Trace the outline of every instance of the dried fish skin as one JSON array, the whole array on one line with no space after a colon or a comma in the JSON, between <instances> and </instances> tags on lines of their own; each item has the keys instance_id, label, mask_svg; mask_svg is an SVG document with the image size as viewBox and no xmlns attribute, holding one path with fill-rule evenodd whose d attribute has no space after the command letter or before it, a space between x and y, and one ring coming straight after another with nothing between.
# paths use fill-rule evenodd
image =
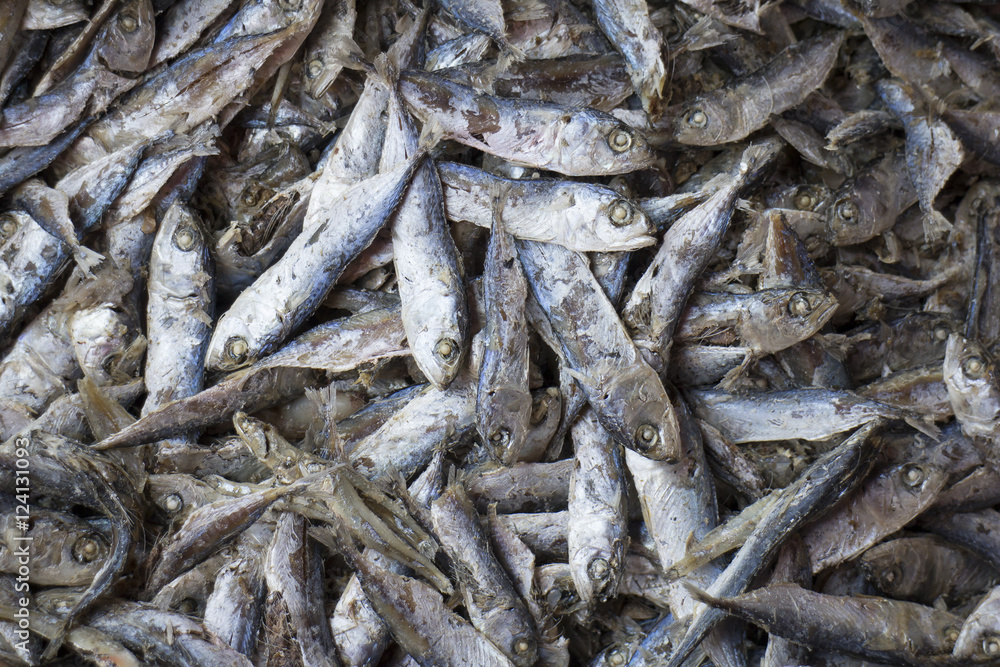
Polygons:
<instances>
[{"instance_id":1,"label":"dried fish skin","mask_svg":"<svg viewBox=\"0 0 1000 667\"><path fill-rule=\"evenodd\" d=\"M585 411L571 429L574 442L574 466L569 488L568 507L570 514L568 540L571 571L578 595L583 602L603 601L616 595L625 564L625 554L628 542L624 463L620 444L614 441L600 425L591 411Z\"/></svg>"},{"instance_id":2,"label":"dried fish skin","mask_svg":"<svg viewBox=\"0 0 1000 667\"><path fill-rule=\"evenodd\" d=\"M832 650L891 664L924 664L931 659L947 659L953 649L962 618L952 614L914 603L869 597L862 598L831 596L807 590L795 584L777 584L733 598L702 597L709 603L765 628L769 632L818 649Z\"/></svg>"},{"instance_id":3,"label":"dried fish skin","mask_svg":"<svg viewBox=\"0 0 1000 667\"><path fill-rule=\"evenodd\" d=\"M449 485L430 505L430 517L435 533L455 567L458 581L472 624L516 665L523 666L534 665L537 659L537 640L534 622L525 604L497 560L481 527L479 516L461 485Z\"/></svg>"},{"instance_id":4,"label":"dried fish skin","mask_svg":"<svg viewBox=\"0 0 1000 667\"><path fill-rule=\"evenodd\" d=\"M655 121L662 112L661 104L667 76L663 55L663 40L660 32L649 19L649 10L645 0L594 0L595 17L598 24L614 46L623 54L635 89L648 116Z\"/></svg>"},{"instance_id":5,"label":"dried fish skin","mask_svg":"<svg viewBox=\"0 0 1000 667\"><path fill-rule=\"evenodd\" d=\"M979 343L966 339L959 334L950 334L946 348L944 363L944 378L955 416L961 424L963 432L970 436L985 437L995 441L1000 434L1000 373L991 357Z\"/></svg>"},{"instance_id":6,"label":"dried fish skin","mask_svg":"<svg viewBox=\"0 0 1000 667\"><path fill-rule=\"evenodd\" d=\"M658 376L642 358L585 260L578 254L555 245L519 240L520 258L533 293L545 312L560 341L574 378L587 395L602 424L619 442L651 459L676 459L678 445L676 413Z\"/></svg>"},{"instance_id":7,"label":"dried fish skin","mask_svg":"<svg viewBox=\"0 0 1000 667\"><path fill-rule=\"evenodd\" d=\"M861 557L861 566L867 579L888 596L929 605L941 597L947 604L958 604L973 595L996 585L1000 576L996 569L968 551L934 536L914 536L894 539L871 548Z\"/></svg>"},{"instance_id":8,"label":"dried fish skin","mask_svg":"<svg viewBox=\"0 0 1000 667\"><path fill-rule=\"evenodd\" d=\"M212 370L235 370L253 362L274 349L317 308L351 259L368 245L395 210L415 170L423 159L423 154L417 154L388 172L356 184L341 197L337 207L350 225L339 225L330 217L313 229L305 229L289 247L284 256L242 293L217 323L207 352L206 367Z\"/></svg>"},{"instance_id":9,"label":"dried fish skin","mask_svg":"<svg viewBox=\"0 0 1000 667\"><path fill-rule=\"evenodd\" d=\"M640 206L610 188L590 183L542 179L522 180L504 179L470 166L440 161L438 167L444 189L446 213L450 219L470 222L481 227L490 227L492 219L492 193L499 188L506 192L506 203L500 215L507 232L516 238L557 244L581 252L634 250L652 244L654 228Z\"/></svg>"},{"instance_id":10,"label":"dried fish skin","mask_svg":"<svg viewBox=\"0 0 1000 667\"><path fill-rule=\"evenodd\" d=\"M901 148L889 153L843 184L834 194L834 201L827 210L828 232L830 242L838 246L850 245L864 242L891 228L900 214L918 199L908 172L906 152Z\"/></svg>"},{"instance_id":11,"label":"dried fish skin","mask_svg":"<svg viewBox=\"0 0 1000 667\"><path fill-rule=\"evenodd\" d=\"M724 87L684 103L678 107L666 109L665 115L673 122L672 139L682 145L713 146L742 139L763 126L772 114L779 114L799 104L825 81L835 62L844 38L844 33L837 31L804 40L788 48L759 70Z\"/></svg>"},{"instance_id":12,"label":"dried fish skin","mask_svg":"<svg viewBox=\"0 0 1000 667\"><path fill-rule=\"evenodd\" d=\"M446 387L456 377L465 358L470 336L468 310L456 246L447 225L441 182L433 163L428 160L419 166L390 223L393 241L393 259L400 291L403 324L416 364L437 387ZM398 93L393 89L389 99L389 122L381 157L382 169L386 170L414 155L418 149L417 133Z\"/></svg>"},{"instance_id":13,"label":"dried fish skin","mask_svg":"<svg viewBox=\"0 0 1000 667\"><path fill-rule=\"evenodd\" d=\"M409 71L403 73L400 80L400 90L415 116L423 123L438 127L445 137L521 165L550 170L573 176L608 175L627 173L652 166L658 157L640 134L612 116L593 109L577 108L530 100L507 99L483 94L434 74Z\"/></svg>"},{"instance_id":14,"label":"dried fish skin","mask_svg":"<svg viewBox=\"0 0 1000 667\"><path fill-rule=\"evenodd\" d=\"M69 513L30 507L29 514L32 522L30 531L24 532L18 525L18 520L14 510L3 513L0 517L0 540L5 545L0 555L0 571L16 574L18 570L18 553L23 541L28 540L27 551L32 567L37 568L32 574L32 582L40 586L85 586L91 583L109 555L110 537L100 523L84 520Z\"/></svg>"}]
</instances>

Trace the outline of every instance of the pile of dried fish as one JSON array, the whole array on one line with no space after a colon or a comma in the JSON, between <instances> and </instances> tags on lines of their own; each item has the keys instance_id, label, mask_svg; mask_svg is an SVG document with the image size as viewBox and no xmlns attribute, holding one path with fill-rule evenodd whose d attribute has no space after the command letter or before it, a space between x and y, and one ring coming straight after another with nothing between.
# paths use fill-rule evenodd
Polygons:
<instances>
[{"instance_id":1,"label":"pile of dried fish","mask_svg":"<svg viewBox=\"0 0 1000 667\"><path fill-rule=\"evenodd\" d=\"M1000 665L1000 224L1000 12L992 3L847 0L440 0L420 6L404 0L7 0L0 12L0 653L2 665L666 665Z\"/></svg>"}]
</instances>

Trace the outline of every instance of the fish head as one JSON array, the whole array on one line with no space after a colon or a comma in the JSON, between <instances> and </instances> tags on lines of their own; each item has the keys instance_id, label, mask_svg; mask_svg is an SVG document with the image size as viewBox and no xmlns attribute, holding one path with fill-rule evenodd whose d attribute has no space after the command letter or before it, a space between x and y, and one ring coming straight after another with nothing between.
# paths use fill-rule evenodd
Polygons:
<instances>
[{"instance_id":1,"label":"fish head","mask_svg":"<svg viewBox=\"0 0 1000 667\"><path fill-rule=\"evenodd\" d=\"M607 393L613 404L623 406L622 420L624 424L625 433L617 432L618 439L631 449L650 459L674 461L680 457L680 428L674 408L666 394L658 376L647 367L643 366L633 372L618 374ZM617 429L608 429L613 435ZM602 425L607 426L602 419Z\"/></svg>"},{"instance_id":2,"label":"fish head","mask_svg":"<svg viewBox=\"0 0 1000 667\"><path fill-rule=\"evenodd\" d=\"M205 363L206 369L216 370L226 372L234 371L251 364L256 360L256 352L262 348L262 344L245 321L235 321L235 318L228 318L224 329L218 325L209 344Z\"/></svg>"},{"instance_id":3,"label":"fish head","mask_svg":"<svg viewBox=\"0 0 1000 667\"><path fill-rule=\"evenodd\" d=\"M621 556L624 550L590 547L581 549L575 558L571 559L570 566L575 569L574 580L577 584L578 592L582 600L588 602L592 600L604 601L617 594L622 571L621 562Z\"/></svg>"},{"instance_id":4,"label":"fish head","mask_svg":"<svg viewBox=\"0 0 1000 667\"><path fill-rule=\"evenodd\" d=\"M68 513L33 507L28 534L24 535L13 512L0 518L1 540L8 545L21 545L20 539L25 536L30 538L30 552L33 568L33 582L39 585L76 586L89 584L103 565L110 552L109 540L96 525ZM4 571L17 571L12 549L5 549L0 557L0 563L6 560L13 561L5 564Z\"/></svg>"},{"instance_id":5,"label":"fish head","mask_svg":"<svg viewBox=\"0 0 1000 667\"><path fill-rule=\"evenodd\" d=\"M867 241L878 235L885 228L884 221L891 217L886 204L874 189L864 187L864 182L851 187L842 188L826 211L828 241L836 246L853 245Z\"/></svg>"},{"instance_id":6,"label":"fish head","mask_svg":"<svg viewBox=\"0 0 1000 667\"><path fill-rule=\"evenodd\" d=\"M487 410L480 420L478 425L480 436L493 456L504 465L509 465L516 459L526 440L528 431L528 425L526 417L530 415L532 399L530 394L516 387L500 386L493 390L494 405L503 406L498 410Z\"/></svg>"},{"instance_id":7,"label":"fish head","mask_svg":"<svg viewBox=\"0 0 1000 667\"><path fill-rule=\"evenodd\" d=\"M1000 590L994 588L969 616L963 626L953 649L954 659L967 660L972 664L993 664L1000 659L1000 599Z\"/></svg>"},{"instance_id":8,"label":"fish head","mask_svg":"<svg viewBox=\"0 0 1000 667\"><path fill-rule=\"evenodd\" d=\"M107 20L96 40L96 55L110 71L121 72L140 73L146 69L152 53L155 31L153 9L151 0L129 0L123 4L117 12Z\"/></svg>"},{"instance_id":9,"label":"fish head","mask_svg":"<svg viewBox=\"0 0 1000 667\"><path fill-rule=\"evenodd\" d=\"M1000 414L1000 375L995 362L982 345L957 333L950 335L946 344L943 371L944 379L955 414L967 435L993 435L997 429L996 419Z\"/></svg>"},{"instance_id":10,"label":"fish head","mask_svg":"<svg viewBox=\"0 0 1000 667\"><path fill-rule=\"evenodd\" d=\"M654 244L655 227L648 217L637 204L610 192L602 194L593 228L598 238L604 245L603 251L631 251Z\"/></svg>"},{"instance_id":11,"label":"fish head","mask_svg":"<svg viewBox=\"0 0 1000 667\"><path fill-rule=\"evenodd\" d=\"M218 498L218 492L199 480L188 474L172 473L150 475L147 481L147 489L153 504L172 520L178 520L183 518L195 509Z\"/></svg>"},{"instance_id":12,"label":"fish head","mask_svg":"<svg viewBox=\"0 0 1000 667\"><path fill-rule=\"evenodd\" d=\"M812 288L764 290L758 293L761 301L755 301L751 309L756 310L743 327L744 342L753 348L767 352L774 352L784 349L813 335L832 317L838 306L838 301L832 294L824 290Z\"/></svg>"},{"instance_id":13,"label":"fish head","mask_svg":"<svg viewBox=\"0 0 1000 667\"><path fill-rule=\"evenodd\" d=\"M899 597L898 593L904 589L909 574L907 565L911 562L912 555L904 540L895 540L869 549L861 558L861 568L865 578L881 591L892 597Z\"/></svg>"},{"instance_id":14,"label":"fish head","mask_svg":"<svg viewBox=\"0 0 1000 667\"><path fill-rule=\"evenodd\" d=\"M951 334L957 332L958 328L957 322L945 316L933 313L916 313L904 318L895 334L889 353L884 363L891 369L900 369L923 363L939 362L944 356L947 342Z\"/></svg>"},{"instance_id":15,"label":"fish head","mask_svg":"<svg viewBox=\"0 0 1000 667\"><path fill-rule=\"evenodd\" d=\"M740 129L739 104L721 104L710 99L703 98L690 101L675 108L673 115L673 140L684 145L712 146L728 142L740 137Z\"/></svg>"},{"instance_id":16,"label":"fish head","mask_svg":"<svg viewBox=\"0 0 1000 667\"><path fill-rule=\"evenodd\" d=\"M622 174L653 166L657 158L656 153L638 131L608 114L591 109L563 114L553 129L558 138L560 154L565 156L558 168L563 174L580 176Z\"/></svg>"}]
</instances>

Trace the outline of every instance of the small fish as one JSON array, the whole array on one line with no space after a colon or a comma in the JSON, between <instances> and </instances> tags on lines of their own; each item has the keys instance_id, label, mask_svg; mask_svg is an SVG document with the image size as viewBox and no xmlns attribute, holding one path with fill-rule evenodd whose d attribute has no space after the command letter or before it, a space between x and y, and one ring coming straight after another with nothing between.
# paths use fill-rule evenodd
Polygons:
<instances>
[{"instance_id":1,"label":"small fish","mask_svg":"<svg viewBox=\"0 0 1000 667\"><path fill-rule=\"evenodd\" d=\"M574 378L586 394L604 428L625 446L655 460L676 459L678 451L677 422L674 410L657 374L645 363L585 260L578 254L555 245L526 241L519 241L520 258L533 293L556 333ZM634 396L645 396L645 401L637 405Z\"/></svg>"},{"instance_id":2,"label":"small fish","mask_svg":"<svg viewBox=\"0 0 1000 667\"><path fill-rule=\"evenodd\" d=\"M934 200L947 181L963 162L965 155L960 141L942 120L928 120L928 111L913 89L897 82L882 80L874 86L887 106L903 123L906 133L906 161L909 175L917 193L919 204L925 215L925 236L932 237L950 229L951 223L934 208Z\"/></svg>"},{"instance_id":3,"label":"small fish","mask_svg":"<svg viewBox=\"0 0 1000 667\"><path fill-rule=\"evenodd\" d=\"M675 142L688 145L713 146L742 139L763 126L771 115L781 113L801 103L808 94L823 84L834 64L844 39L843 32L837 31L806 39L786 49L760 69L723 87L665 111L665 117L673 122L672 137Z\"/></svg>"},{"instance_id":4,"label":"small fish","mask_svg":"<svg viewBox=\"0 0 1000 667\"><path fill-rule=\"evenodd\" d=\"M748 147L740 160L737 172L728 184L671 226L652 263L637 283L622 310L624 320L632 327L641 331L650 339L656 351L663 356L667 355L678 319L697 278L715 253L728 227L738 197L747 185L758 177L780 150L774 144Z\"/></svg>"},{"instance_id":5,"label":"small fish","mask_svg":"<svg viewBox=\"0 0 1000 667\"><path fill-rule=\"evenodd\" d=\"M23 543L27 541L28 557L37 569L32 575L32 582L40 586L84 586L91 583L109 555L110 537L106 528L98 522L87 521L68 513L31 507L29 513L31 520L30 530L26 532L19 528L17 518L13 510L0 515L0 538L5 546L0 556L0 571L16 574L18 570L18 559L16 555Z\"/></svg>"},{"instance_id":6,"label":"small fish","mask_svg":"<svg viewBox=\"0 0 1000 667\"><path fill-rule=\"evenodd\" d=\"M343 537L339 542L339 549L357 575L369 600L381 617L400 646L422 665L428 667L441 664L473 664L487 666L509 666L514 664L503 652L466 621L449 609L438 591L419 580L391 572L369 562Z\"/></svg>"},{"instance_id":7,"label":"small fish","mask_svg":"<svg viewBox=\"0 0 1000 667\"><path fill-rule=\"evenodd\" d=\"M975 662L995 661L1000 652L1000 627L997 627L998 601L1000 597L1000 589L994 588L977 606L966 619L957 638L953 652L954 658L958 660L971 660Z\"/></svg>"},{"instance_id":8,"label":"small fish","mask_svg":"<svg viewBox=\"0 0 1000 667\"><path fill-rule=\"evenodd\" d=\"M336 206L343 218L329 219L314 229L301 233L289 247L284 256L243 292L217 323L207 352L206 367L213 370L234 370L250 364L273 350L317 308L349 261L369 243L395 210L415 170L423 160L423 154L419 153L389 171L357 184L344 194ZM344 220L352 221L350 226L340 224Z\"/></svg>"},{"instance_id":9,"label":"small fish","mask_svg":"<svg viewBox=\"0 0 1000 667\"><path fill-rule=\"evenodd\" d=\"M949 604L957 604L997 584L1000 579L998 571L973 554L934 536L913 536L894 539L875 546L865 552L861 558L861 565L866 577L881 591L894 598L914 601L929 606L940 598Z\"/></svg>"},{"instance_id":10,"label":"small fish","mask_svg":"<svg viewBox=\"0 0 1000 667\"><path fill-rule=\"evenodd\" d=\"M480 519L461 485L451 484L430 505L430 517L435 533L455 567L455 572L472 624L516 665L523 666L535 664L537 657L536 629L531 615L495 556L480 525Z\"/></svg>"},{"instance_id":11,"label":"small fish","mask_svg":"<svg viewBox=\"0 0 1000 667\"><path fill-rule=\"evenodd\" d=\"M486 314L485 343L477 393L477 431L495 459L507 466L517 459L526 439L531 407L531 397L528 387L529 363L528 328L524 313L524 303L529 289L512 238L506 231L502 219L502 213L508 193L501 193L496 205L483 279Z\"/></svg>"},{"instance_id":12,"label":"small fish","mask_svg":"<svg viewBox=\"0 0 1000 667\"><path fill-rule=\"evenodd\" d=\"M612 116L592 109L570 107L544 102L503 98L482 94L434 74L409 71L401 74L400 89L412 111L422 122L434 124L445 137L521 165L550 170L573 176L604 175L626 173L653 166L657 155L636 131Z\"/></svg>"},{"instance_id":13,"label":"small fish","mask_svg":"<svg viewBox=\"0 0 1000 667\"><path fill-rule=\"evenodd\" d=\"M1000 434L1000 375L992 358L977 342L966 339L959 334L951 334L948 339L944 362L944 379L955 415L966 435L989 438L993 443Z\"/></svg>"},{"instance_id":14,"label":"small fish","mask_svg":"<svg viewBox=\"0 0 1000 667\"><path fill-rule=\"evenodd\" d=\"M653 244L653 227L641 207L610 188L588 183L542 179L522 180L504 179L470 166L441 161L437 166L444 186L445 208L450 219L466 221L487 228L492 225L493 193L499 188L507 192L506 202L500 215L507 232L517 238L558 244L582 252L592 251L633 250Z\"/></svg>"},{"instance_id":15,"label":"small fish","mask_svg":"<svg viewBox=\"0 0 1000 667\"><path fill-rule=\"evenodd\" d=\"M931 505L945 485L947 479L943 469L928 463L905 462L876 472L840 504L825 516L802 531L800 535L806 547L814 574L848 560L909 523ZM850 526L850 533L845 533L844 526Z\"/></svg>"},{"instance_id":16,"label":"small fish","mask_svg":"<svg viewBox=\"0 0 1000 667\"><path fill-rule=\"evenodd\" d=\"M586 410L571 430L574 442L574 466L569 488L568 508L570 513L568 540L571 572L579 597L586 603L603 601L616 595L623 569L628 540L626 525L627 516L623 458L620 444L614 441L597 421L592 412Z\"/></svg>"},{"instance_id":17,"label":"small fish","mask_svg":"<svg viewBox=\"0 0 1000 667\"><path fill-rule=\"evenodd\" d=\"M467 307L457 249L447 226L441 182L434 164L428 160L419 166L390 223L393 242L393 259L399 285L404 329L417 365L436 386L445 387L455 378L465 358L470 336ZM380 168L385 172L415 154L419 148L417 132L397 91L394 87L389 96L389 123L383 147Z\"/></svg>"},{"instance_id":18,"label":"small fish","mask_svg":"<svg viewBox=\"0 0 1000 667\"><path fill-rule=\"evenodd\" d=\"M864 659L895 664L924 664L925 659L946 659L955 645L962 624L961 617L918 604L872 597L859 598L831 596L807 590L796 584L774 584L734 598L720 598L701 593L697 595L707 603L759 625L769 632L815 648L847 653Z\"/></svg>"},{"instance_id":19,"label":"small fish","mask_svg":"<svg viewBox=\"0 0 1000 667\"><path fill-rule=\"evenodd\" d=\"M738 595L746 590L755 574L759 572L777 551L784 538L806 522L823 514L862 480L872 468L878 455L878 446L872 442L874 436L885 427L885 421L874 418L861 427L835 449L829 451L814 462L795 483L783 490L779 499L772 504L766 503L751 533L725 570L709 587L708 594L714 596L727 596ZM696 611L682 639L674 644L672 653L666 664L670 667L677 667L684 661L723 615L720 610L703 607Z\"/></svg>"},{"instance_id":20,"label":"small fish","mask_svg":"<svg viewBox=\"0 0 1000 667\"><path fill-rule=\"evenodd\" d=\"M649 17L649 9L645 0L595 0L594 7L596 20L601 29L625 59L634 89L650 119L656 121L662 112L661 106L667 73L662 52L664 48L661 32L655 27Z\"/></svg>"}]
</instances>

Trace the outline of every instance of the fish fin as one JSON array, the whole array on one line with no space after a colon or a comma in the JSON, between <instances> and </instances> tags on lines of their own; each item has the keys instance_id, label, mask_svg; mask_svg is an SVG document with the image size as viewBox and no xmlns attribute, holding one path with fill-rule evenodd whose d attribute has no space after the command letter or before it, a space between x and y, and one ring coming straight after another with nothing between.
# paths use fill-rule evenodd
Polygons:
<instances>
[{"instance_id":1,"label":"fish fin","mask_svg":"<svg viewBox=\"0 0 1000 667\"><path fill-rule=\"evenodd\" d=\"M74 257L78 266L83 270L86 275L94 276L94 269L98 266L105 260L105 256L93 250L82 245L77 244L74 249Z\"/></svg>"},{"instance_id":2,"label":"fish fin","mask_svg":"<svg viewBox=\"0 0 1000 667\"><path fill-rule=\"evenodd\" d=\"M373 65L366 58L363 51L353 39L346 35L336 35L333 40L336 48L332 49L330 55L331 62L344 68L359 71L365 71L369 72L373 71Z\"/></svg>"},{"instance_id":3,"label":"fish fin","mask_svg":"<svg viewBox=\"0 0 1000 667\"><path fill-rule=\"evenodd\" d=\"M736 367L727 372L719 384L719 388L723 389L724 391L731 392L735 390L737 386L737 382L747 373L748 369L763 356L758 352L750 351L744 357L743 361Z\"/></svg>"},{"instance_id":4,"label":"fish fin","mask_svg":"<svg viewBox=\"0 0 1000 667\"><path fill-rule=\"evenodd\" d=\"M908 415L903 417L903 421L912 427L936 441L940 440L941 432L939 428L932 422L926 421L914 415Z\"/></svg>"},{"instance_id":5,"label":"fish fin","mask_svg":"<svg viewBox=\"0 0 1000 667\"><path fill-rule=\"evenodd\" d=\"M952 223L942 214L936 210L929 210L923 218L923 227L925 239L929 242L942 237L948 233L953 227Z\"/></svg>"},{"instance_id":6,"label":"fish fin","mask_svg":"<svg viewBox=\"0 0 1000 667\"><path fill-rule=\"evenodd\" d=\"M694 598L703 603L717 607L721 606L725 601L719 598L712 596L692 583L687 581L680 582L684 587Z\"/></svg>"},{"instance_id":7,"label":"fish fin","mask_svg":"<svg viewBox=\"0 0 1000 667\"><path fill-rule=\"evenodd\" d=\"M446 138L447 132L439 122L432 117L423 125L419 139L419 146L420 150L426 153L430 153L438 144Z\"/></svg>"},{"instance_id":8,"label":"fish fin","mask_svg":"<svg viewBox=\"0 0 1000 667\"><path fill-rule=\"evenodd\" d=\"M370 74L370 78L373 78L387 88L392 89L398 84L399 75L398 68L384 52L376 58L373 65L373 70Z\"/></svg>"}]
</instances>

